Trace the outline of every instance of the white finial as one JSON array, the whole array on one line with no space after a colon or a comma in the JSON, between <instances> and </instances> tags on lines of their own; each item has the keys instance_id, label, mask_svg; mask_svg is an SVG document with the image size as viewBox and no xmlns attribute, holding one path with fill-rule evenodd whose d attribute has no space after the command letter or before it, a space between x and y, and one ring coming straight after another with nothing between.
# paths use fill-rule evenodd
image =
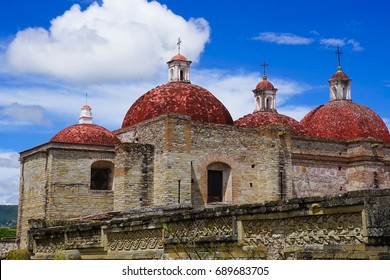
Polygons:
<instances>
[{"instance_id":1,"label":"white finial","mask_svg":"<svg viewBox=\"0 0 390 280\"><path fill-rule=\"evenodd\" d=\"M92 124L92 120L93 118L92 114L91 110L92 111L91 107L87 105L87 92L86 94L86 103L81 109L79 119L79 124Z\"/></svg>"}]
</instances>

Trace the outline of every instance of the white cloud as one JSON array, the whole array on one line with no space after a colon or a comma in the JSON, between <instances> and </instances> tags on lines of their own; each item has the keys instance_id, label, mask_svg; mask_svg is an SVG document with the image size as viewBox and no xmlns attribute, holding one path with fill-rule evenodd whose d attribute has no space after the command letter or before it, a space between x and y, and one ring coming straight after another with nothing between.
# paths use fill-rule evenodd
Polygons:
<instances>
[{"instance_id":1,"label":"white cloud","mask_svg":"<svg viewBox=\"0 0 390 280\"><path fill-rule=\"evenodd\" d=\"M359 52L365 50L357 40L350 38L324 38L320 39L300 36L292 33L284 33L266 32L262 32L257 36L252 39L269 43L275 43L279 45L309 45L317 42L321 45L328 47L333 47L340 46L338 47L350 46L353 51ZM319 32L313 30L309 32L315 36L320 36Z\"/></svg>"},{"instance_id":2,"label":"white cloud","mask_svg":"<svg viewBox=\"0 0 390 280\"><path fill-rule=\"evenodd\" d=\"M359 42L354 39L342 38L344 39L334 38L324 38L320 40L320 44L325 46L326 47L334 47L338 46L340 47L349 46L353 49L351 50L354 51L359 52L364 50L364 49Z\"/></svg>"},{"instance_id":3,"label":"white cloud","mask_svg":"<svg viewBox=\"0 0 390 280\"><path fill-rule=\"evenodd\" d=\"M85 10L81 10L80 6L76 4L63 14L52 20L49 30L41 28L31 28L18 32L15 38L9 46L7 52L7 59L13 70L25 73L47 74L62 80L81 82L102 82L149 78L156 74L157 70L176 52L176 41L180 35L183 42L182 48L190 60L197 61L204 48L205 43L209 41L210 29L208 23L202 18L192 18L187 21L156 1L149 2L145 0L104 0L101 5L94 3Z\"/></svg>"},{"instance_id":4,"label":"white cloud","mask_svg":"<svg viewBox=\"0 0 390 280\"><path fill-rule=\"evenodd\" d=\"M18 204L19 184L19 163L18 161L19 157L18 153L10 151L0 151L0 205L7 204Z\"/></svg>"},{"instance_id":5,"label":"white cloud","mask_svg":"<svg viewBox=\"0 0 390 280\"><path fill-rule=\"evenodd\" d=\"M321 39L320 41L320 44L323 45L330 47L341 46L339 47L345 46L345 39L329 38L325 39Z\"/></svg>"},{"instance_id":6,"label":"white cloud","mask_svg":"<svg viewBox=\"0 0 390 280\"><path fill-rule=\"evenodd\" d=\"M257 36L252 39L271 43L275 43L281 45L308 45L313 43L315 39L300 36L290 33L284 33L266 32L262 32Z\"/></svg>"},{"instance_id":7,"label":"white cloud","mask_svg":"<svg viewBox=\"0 0 390 280\"><path fill-rule=\"evenodd\" d=\"M365 48L361 47L360 42L357 41L353 39L349 39L347 42L348 44L352 46L352 50L358 52L365 50L363 49Z\"/></svg>"},{"instance_id":8,"label":"white cloud","mask_svg":"<svg viewBox=\"0 0 390 280\"><path fill-rule=\"evenodd\" d=\"M44 111L42 107L37 105L22 105L15 102L11 104L2 108L0 106L0 124L3 125L49 125L50 123L48 119L44 115Z\"/></svg>"}]
</instances>

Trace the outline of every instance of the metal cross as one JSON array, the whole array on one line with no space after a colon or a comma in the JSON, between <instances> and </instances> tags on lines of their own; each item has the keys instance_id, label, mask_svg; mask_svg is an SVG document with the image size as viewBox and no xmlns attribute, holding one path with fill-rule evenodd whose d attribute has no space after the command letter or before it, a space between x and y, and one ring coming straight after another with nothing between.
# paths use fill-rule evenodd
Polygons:
<instances>
[{"instance_id":1,"label":"metal cross","mask_svg":"<svg viewBox=\"0 0 390 280\"><path fill-rule=\"evenodd\" d=\"M265 62L267 61L264 61L263 64L260 65L264 68L264 76L266 76L266 67L267 67L270 65Z\"/></svg>"},{"instance_id":2,"label":"metal cross","mask_svg":"<svg viewBox=\"0 0 390 280\"><path fill-rule=\"evenodd\" d=\"M179 36L177 44L178 46L178 54L180 54L180 47L182 42Z\"/></svg>"},{"instance_id":3,"label":"metal cross","mask_svg":"<svg viewBox=\"0 0 390 280\"><path fill-rule=\"evenodd\" d=\"M343 54L339 47L338 45L337 50L335 53L337 54L338 58L338 66L340 66L340 58L341 54Z\"/></svg>"}]
</instances>

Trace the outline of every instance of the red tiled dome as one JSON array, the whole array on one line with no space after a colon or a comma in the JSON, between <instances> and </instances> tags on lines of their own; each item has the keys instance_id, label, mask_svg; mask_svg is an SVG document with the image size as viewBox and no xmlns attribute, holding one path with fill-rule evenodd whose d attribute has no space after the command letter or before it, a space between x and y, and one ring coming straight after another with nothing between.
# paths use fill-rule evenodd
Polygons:
<instances>
[{"instance_id":1,"label":"red tiled dome","mask_svg":"<svg viewBox=\"0 0 390 280\"><path fill-rule=\"evenodd\" d=\"M290 117L274 112L257 111L251 114L246 115L238 119L239 120L234 121L234 125L238 126L251 127L255 128L256 127L260 127L270 125L281 124L287 126L291 131L292 135L304 135L305 131L298 121Z\"/></svg>"},{"instance_id":2,"label":"red tiled dome","mask_svg":"<svg viewBox=\"0 0 390 280\"><path fill-rule=\"evenodd\" d=\"M130 126L166 113L174 113L186 115L190 115L193 121L223 124L232 124L233 120L229 112L219 100L207 90L199 86L184 82L172 82L157 87L142 95L129 109L122 123L122 128Z\"/></svg>"},{"instance_id":3,"label":"red tiled dome","mask_svg":"<svg viewBox=\"0 0 390 280\"><path fill-rule=\"evenodd\" d=\"M316 137L349 140L361 138L372 138L389 143L390 143L390 135L387 127L381 118L374 112L366 106L346 100L337 100L318 107L307 114L301 121L301 123L308 133L308 135Z\"/></svg>"},{"instance_id":4,"label":"red tiled dome","mask_svg":"<svg viewBox=\"0 0 390 280\"><path fill-rule=\"evenodd\" d=\"M180 54L178 54L174 56L171 58L171 61L175 60L179 60L188 61L186 57Z\"/></svg>"},{"instance_id":5,"label":"red tiled dome","mask_svg":"<svg viewBox=\"0 0 390 280\"><path fill-rule=\"evenodd\" d=\"M349 79L348 75L344 72L343 72L340 70L338 71L332 75L331 79L343 79L347 80Z\"/></svg>"},{"instance_id":6,"label":"red tiled dome","mask_svg":"<svg viewBox=\"0 0 390 280\"><path fill-rule=\"evenodd\" d=\"M271 90L275 89L274 85L270 82L266 80L263 80L257 84L256 89Z\"/></svg>"},{"instance_id":7,"label":"red tiled dome","mask_svg":"<svg viewBox=\"0 0 390 280\"><path fill-rule=\"evenodd\" d=\"M68 127L58 132L55 136L51 138L51 142L69 143L78 144L99 145L104 146L113 146L122 142L110 131L100 126L93 124L77 124Z\"/></svg>"}]
</instances>

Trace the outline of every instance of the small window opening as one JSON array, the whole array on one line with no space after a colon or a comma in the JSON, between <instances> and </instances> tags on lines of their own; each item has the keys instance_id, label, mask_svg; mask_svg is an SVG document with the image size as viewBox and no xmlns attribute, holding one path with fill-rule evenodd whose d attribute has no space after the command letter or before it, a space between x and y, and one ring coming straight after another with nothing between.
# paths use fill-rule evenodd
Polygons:
<instances>
[{"instance_id":1,"label":"small window opening","mask_svg":"<svg viewBox=\"0 0 390 280\"><path fill-rule=\"evenodd\" d=\"M267 110L270 109L270 101L267 97L266 102L266 108Z\"/></svg>"},{"instance_id":2,"label":"small window opening","mask_svg":"<svg viewBox=\"0 0 390 280\"><path fill-rule=\"evenodd\" d=\"M222 202L223 198L223 173L222 171L214 170L208 170L208 202Z\"/></svg>"},{"instance_id":3,"label":"small window opening","mask_svg":"<svg viewBox=\"0 0 390 280\"><path fill-rule=\"evenodd\" d=\"M184 79L184 74L183 70L180 70L180 80L183 81Z\"/></svg>"},{"instance_id":4,"label":"small window opening","mask_svg":"<svg viewBox=\"0 0 390 280\"><path fill-rule=\"evenodd\" d=\"M90 189L93 190L110 190L112 186L113 176L113 163L106 161L99 161L94 163L93 163L91 167L91 174Z\"/></svg>"}]
</instances>

